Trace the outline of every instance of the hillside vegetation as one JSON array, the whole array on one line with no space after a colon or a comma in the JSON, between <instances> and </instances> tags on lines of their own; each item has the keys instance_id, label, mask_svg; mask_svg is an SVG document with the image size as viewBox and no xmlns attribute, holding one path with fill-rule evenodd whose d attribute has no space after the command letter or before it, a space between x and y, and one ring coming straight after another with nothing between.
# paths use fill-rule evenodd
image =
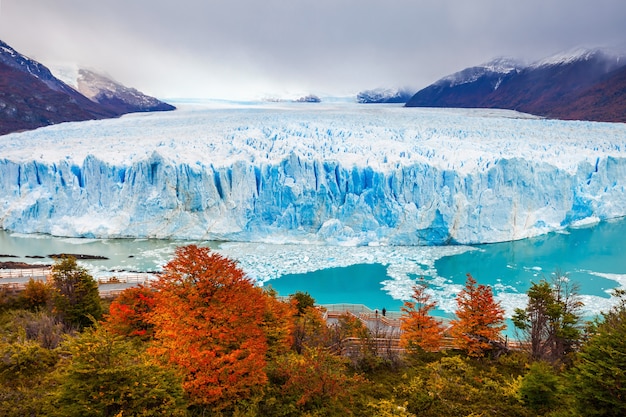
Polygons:
<instances>
[{"instance_id":1,"label":"hillside vegetation","mask_svg":"<svg viewBox=\"0 0 626 417\"><path fill-rule=\"evenodd\" d=\"M203 247L181 246L154 285L129 288L112 300L100 300L95 280L71 258L58 259L48 283L31 281L23 291L0 290L0 416L452 416L622 416L626 414L626 296L618 292L621 302L593 323L582 323L576 287L561 273L532 284L526 308L516 310L513 320L520 333L518 344L503 339L504 313L488 286L481 285L469 274L464 288L457 296L456 318L446 325L428 314L435 306L423 281L415 285L412 299L406 302L400 320L401 335L388 334L382 326L370 326L349 312L332 319L307 293L297 293L285 300L253 284L234 262Z\"/></svg>"}]
</instances>

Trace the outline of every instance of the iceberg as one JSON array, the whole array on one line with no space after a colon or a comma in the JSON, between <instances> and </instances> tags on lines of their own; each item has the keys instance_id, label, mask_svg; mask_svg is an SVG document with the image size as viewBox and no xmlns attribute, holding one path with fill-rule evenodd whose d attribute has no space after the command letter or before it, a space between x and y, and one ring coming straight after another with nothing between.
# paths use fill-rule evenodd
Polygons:
<instances>
[{"instance_id":1,"label":"iceberg","mask_svg":"<svg viewBox=\"0 0 626 417\"><path fill-rule=\"evenodd\" d=\"M182 105L174 112L128 115L119 119L66 123L0 137L0 227L18 233L41 233L67 237L115 238L155 238L336 245L409 245L477 244L522 239L593 220L626 216L626 124L547 120L507 110L405 108L393 105L345 103L319 103L312 107L301 103L222 103Z\"/></svg>"}]
</instances>

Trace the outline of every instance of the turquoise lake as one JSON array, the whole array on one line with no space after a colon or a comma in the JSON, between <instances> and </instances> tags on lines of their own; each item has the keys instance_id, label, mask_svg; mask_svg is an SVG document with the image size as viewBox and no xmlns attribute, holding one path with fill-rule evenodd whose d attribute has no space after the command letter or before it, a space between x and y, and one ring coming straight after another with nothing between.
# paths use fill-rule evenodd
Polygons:
<instances>
[{"instance_id":1,"label":"turquoise lake","mask_svg":"<svg viewBox=\"0 0 626 417\"><path fill-rule=\"evenodd\" d=\"M579 293L589 315L604 311L611 306L611 290L626 284L626 220L622 219L518 241L475 246L472 250L436 259L428 274L421 275L432 291L435 299L442 306L435 313L449 317L454 310L454 297L464 284L469 272L479 283L492 286L495 294L509 313L515 308L525 305L524 294L532 283L544 278L549 279L553 273L567 274L570 280L579 287ZM268 283L283 296L298 291L307 291L321 304L344 303L351 302L364 304L373 309L399 310L402 304L401 300L391 297L382 284L394 280L388 274L384 264L361 264L346 267L325 269L301 274L287 274ZM407 274L414 282L421 277L416 274ZM411 293L406 291L404 299Z\"/></svg>"}]
</instances>

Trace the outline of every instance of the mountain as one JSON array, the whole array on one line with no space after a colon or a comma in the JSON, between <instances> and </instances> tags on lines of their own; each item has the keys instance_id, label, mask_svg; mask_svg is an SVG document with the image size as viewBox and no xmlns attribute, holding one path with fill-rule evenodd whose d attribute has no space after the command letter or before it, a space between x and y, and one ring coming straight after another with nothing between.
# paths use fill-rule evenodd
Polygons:
<instances>
[{"instance_id":1,"label":"mountain","mask_svg":"<svg viewBox=\"0 0 626 417\"><path fill-rule=\"evenodd\" d=\"M113 113L88 99L53 76L48 68L18 53L0 40L0 135L15 131L28 130L47 125L70 121L78 121L101 118L114 117Z\"/></svg>"},{"instance_id":2,"label":"mountain","mask_svg":"<svg viewBox=\"0 0 626 417\"><path fill-rule=\"evenodd\" d=\"M589 87L579 94L577 98L572 100L558 108L554 109L552 113L554 117L562 119L585 119L601 121L607 121L624 122L626 111L626 66L622 67L609 73L598 82Z\"/></svg>"},{"instance_id":3,"label":"mountain","mask_svg":"<svg viewBox=\"0 0 626 417\"><path fill-rule=\"evenodd\" d=\"M498 60L481 66L469 68L440 80L416 93L406 104L407 107L438 107L493 108L511 109L551 118L622 122L626 122L626 108L624 104L625 88L612 84L620 81L619 75L626 63L623 58L598 50L579 50L571 53L559 54L527 66L509 61Z\"/></svg>"},{"instance_id":4,"label":"mountain","mask_svg":"<svg viewBox=\"0 0 626 417\"><path fill-rule=\"evenodd\" d=\"M406 103L406 107L458 107L462 108L475 107L491 107L484 104L484 98L498 90L503 83L516 76L524 67L521 63L507 58L499 58L482 65L471 67L445 77L415 94Z\"/></svg>"},{"instance_id":5,"label":"mountain","mask_svg":"<svg viewBox=\"0 0 626 417\"><path fill-rule=\"evenodd\" d=\"M48 125L71 121L79 121L117 117L121 114L138 111L150 111L158 109L140 110L137 105L131 106L122 99L110 98L104 93L95 100L90 99L54 76L46 66L21 54L5 43L0 40L0 136L15 131L29 130ZM128 89L127 97L134 95L140 100L148 100L142 98L136 90Z\"/></svg>"},{"instance_id":6,"label":"mountain","mask_svg":"<svg viewBox=\"0 0 626 417\"><path fill-rule=\"evenodd\" d=\"M357 102L360 103L405 103L412 97L413 93L407 90L378 88L379 89L367 90L357 93Z\"/></svg>"},{"instance_id":7,"label":"mountain","mask_svg":"<svg viewBox=\"0 0 626 417\"><path fill-rule=\"evenodd\" d=\"M143 93L133 88L127 87L109 77L87 69L58 68L59 77L89 99L103 106L117 115L136 112L167 111L176 109L175 107Z\"/></svg>"}]
</instances>

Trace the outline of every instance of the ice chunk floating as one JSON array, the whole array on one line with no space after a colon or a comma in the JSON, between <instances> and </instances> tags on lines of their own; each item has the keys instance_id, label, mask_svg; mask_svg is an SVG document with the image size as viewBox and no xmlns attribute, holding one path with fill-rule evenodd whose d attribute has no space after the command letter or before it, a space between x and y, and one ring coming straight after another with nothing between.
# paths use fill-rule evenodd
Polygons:
<instances>
[{"instance_id":1,"label":"ice chunk floating","mask_svg":"<svg viewBox=\"0 0 626 417\"><path fill-rule=\"evenodd\" d=\"M513 240L538 235L576 223L626 216L626 124L542 120L511 111L402 108L390 105L267 103L261 104L188 107L169 113L131 115L114 120L68 123L0 137L0 226L11 231L73 237L143 237L341 245L435 245L451 243L469 244Z\"/></svg>"}]
</instances>

